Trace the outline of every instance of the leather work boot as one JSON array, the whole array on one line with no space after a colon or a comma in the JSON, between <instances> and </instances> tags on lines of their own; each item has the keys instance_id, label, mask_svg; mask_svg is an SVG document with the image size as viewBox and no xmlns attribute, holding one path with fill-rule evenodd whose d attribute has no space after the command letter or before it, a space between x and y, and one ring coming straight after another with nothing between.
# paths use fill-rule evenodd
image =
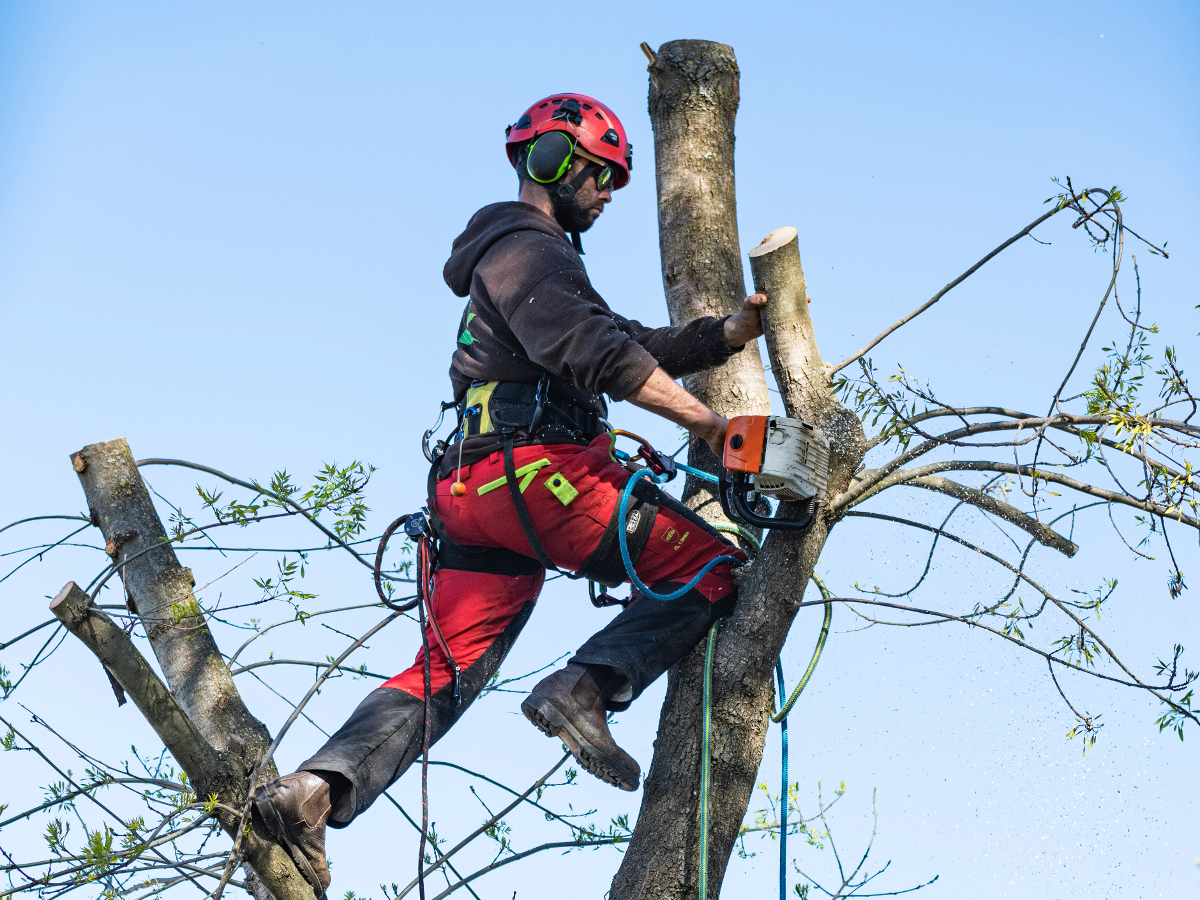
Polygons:
<instances>
[{"instance_id":1,"label":"leather work boot","mask_svg":"<svg viewBox=\"0 0 1200 900\"><path fill-rule=\"evenodd\" d=\"M636 791L640 777L640 768L637 762L615 743L608 729L604 704L606 692L625 686L625 678L607 667L569 664L565 669L555 672L540 682L522 703L522 711L531 722L547 735L560 738L584 769L604 781L626 791Z\"/></svg>"},{"instance_id":2,"label":"leather work boot","mask_svg":"<svg viewBox=\"0 0 1200 900\"><path fill-rule=\"evenodd\" d=\"M325 828L332 807L330 783L320 776L306 771L298 771L258 787L255 792L254 805L262 822L273 837L289 851L302 875L310 882L319 900L324 900L325 892L331 881L325 854Z\"/></svg>"}]
</instances>

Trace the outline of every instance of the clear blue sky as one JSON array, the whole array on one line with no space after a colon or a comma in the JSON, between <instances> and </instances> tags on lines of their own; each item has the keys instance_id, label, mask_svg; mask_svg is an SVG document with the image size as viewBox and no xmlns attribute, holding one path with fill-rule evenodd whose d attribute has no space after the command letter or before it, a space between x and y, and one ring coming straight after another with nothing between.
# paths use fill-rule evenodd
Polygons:
<instances>
[{"instance_id":1,"label":"clear blue sky","mask_svg":"<svg viewBox=\"0 0 1200 900\"><path fill-rule=\"evenodd\" d=\"M1195 362L1200 186L1200 13L1194 3L646 4L621 7L512 4L6 3L0 8L0 470L7 474L0 519L79 510L84 502L67 457L84 444L124 435L138 456L182 457L260 479L279 467L307 475L324 461L362 459L379 466L370 497L373 529L421 502L425 469L417 441L449 390L445 372L461 305L440 280L449 245L475 208L516 193L503 150L503 130L532 100L561 89L594 94L620 113L636 149L633 179L585 242L592 281L619 312L664 325L645 61L637 45L695 36L732 44L742 69L737 158L740 236L747 249L780 224L797 226L823 355L839 360L1041 213L1054 174L1128 193L1127 222L1174 251L1169 262L1138 252L1146 306L1187 361ZM1088 756L1064 737L1072 722L1039 661L963 629L858 629L840 609L828 650L793 718L791 769L808 810L819 782L850 787L833 821L839 844L854 854L869 833L870 789L878 787L879 834L872 860L894 859L886 890L941 876L925 897L1196 896L1200 882L1195 729L1185 744L1154 729L1155 704L1123 690L1067 677L1073 696L1109 724ZM954 402L1040 410L1066 367L1107 280L1107 263L1057 218L1039 234L1051 247L1025 240L872 355L882 368L902 364ZM1196 589L1170 601L1164 560L1134 562L1101 517L1076 529L1083 551L1068 564L1041 554L1034 569L1062 593L1119 577L1120 590L1101 626L1142 674L1177 641L1200 651ZM18 699L111 759L154 742L130 705L117 711L94 661L70 643L0 713L28 724ZM548 768L555 750L517 714L517 694L486 697L438 748L438 754L516 783ZM379 897L378 883L408 880L415 855L414 831L382 806L330 842L336 889ZM849 521L836 530L820 567L836 592L858 583L892 589L919 571L926 545L921 539ZM602 896L619 857L605 850L511 867L480 886L481 897ZM504 672L528 672L571 650L604 621L574 586L551 586ZM82 550L32 566L0 587L0 642L42 619L46 595L96 572L96 553ZM936 608L966 610L1003 580L950 551L923 601ZM434 815L443 834L462 834L482 812L460 777L435 774ZM327 606L369 602L371 586L358 570L319 560L307 582ZM764 896L775 884L775 844L761 841L759 858L732 861L725 896ZM661 692L650 692L617 726L621 741L648 765ZM39 771L26 756L0 755L0 803L34 802ZM587 780L563 798L602 817L637 811L637 800ZM324 691L312 712L327 728L337 725L368 687L345 679ZM375 641L361 661L390 675L415 651L412 628ZM275 655L338 652L341 639L312 625L271 645ZM250 576L269 573L273 559L262 553L219 583L227 601L254 599ZM814 610L798 620L784 660L791 681L806 662L819 620ZM272 730L287 716L284 704L250 680L243 689ZM162 494L189 503L196 480L164 469L149 474ZM196 553L187 559L203 585L245 557ZM278 756L283 766L302 760L320 738L308 727L294 729ZM829 880L831 857L795 842L791 855L805 871ZM674 448L674 432L620 405L616 417ZM1110 308L1085 363L1093 367L1119 325ZM930 521L945 504L907 496L896 507ZM778 734L772 731L761 777L778 789ZM417 811L416 773L399 782L396 796ZM1175 544L1186 572L1198 562L1193 535ZM268 678L295 697L308 675ZM539 826L514 821L519 843ZM17 672L25 651L0 655Z\"/></svg>"}]
</instances>

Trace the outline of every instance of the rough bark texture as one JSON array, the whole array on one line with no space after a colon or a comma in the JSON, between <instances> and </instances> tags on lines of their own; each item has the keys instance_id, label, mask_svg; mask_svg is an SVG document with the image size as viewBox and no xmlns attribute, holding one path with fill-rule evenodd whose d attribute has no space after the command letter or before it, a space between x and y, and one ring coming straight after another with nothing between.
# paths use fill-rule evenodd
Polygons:
<instances>
[{"instance_id":1,"label":"rough bark texture","mask_svg":"<svg viewBox=\"0 0 1200 900\"><path fill-rule=\"evenodd\" d=\"M737 225L734 162L734 121L739 101L739 72L732 48L714 42L687 40L663 44L650 68L649 108L654 131L662 271L667 304L673 324L685 323L704 315L723 316L739 311L745 292ZM770 409L758 346L752 343L718 370L703 372L684 380L689 391L723 415L766 414Z\"/></svg>"},{"instance_id":2,"label":"rough bark texture","mask_svg":"<svg viewBox=\"0 0 1200 900\"><path fill-rule=\"evenodd\" d=\"M248 712L204 619L189 614L199 610L191 589L195 582L190 570L180 565L124 438L87 446L71 457L84 490L93 523L101 529L110 556L120 564L144 550L155 547L124 565L120 573L134 610L139 616L169 687L185 711L213 746L249 760L271 744L267 728Z\"/></svg>"},{"instance_id":3,"label":"rough bark texture","mask_svg":"<svg viewBox=\"0 0 1200 900\"><path fill-rule=\"evenodd\" d=\"M179 564L125 439L90 445L72 455L72 464L83 486L93 524L101 529L109 556L118 563L131 610L139 616L170 689L165 688L133 644L100 610L79 605L83 592L69 584L54 602L54 613L106 664L190 777L200 796L216 793L223 804L240 810L250 789L249 775L272 741L268 729L247 710L194 597L192 572ZM257 877L247 879L257 900L314 900L313 892L288 855L254 823L242 842L242 856ZM270 760L258 770L257 784L278 776L276 766ZM238 816L218 815L224 829L234 835L241 824Z\"/></svg>"},{"instance_id":4,"label":"rough bark texture","mask_svg":"<svg viewBox=\"0 0 1200 900\"><path fill-rule=\"evenodd\" d=\"M733 313L744 294L736 230L733 169L733 122L738 100L738 71L731 47L705 41L677 41L662 46L650 68L650 112L655 131L664 280L672 322L679 325L698 315ZM714 663L713 690L709 898L717 896L760 766L773 694L772 671L832 522L824 510L803 534L772 533L757 561L743 570L737 610L721 627ZM611 888L611 900L681 900L698 896L699 807L703 649L701 645L671 671L636 830ZM830 494L843 490L866 448L858 420L833 399L809 321L798 251L790 261L768 258L761 287L768 296L767 343L788 414L819 425L831 444ZM769 399L757 347L749 347L726 367L688 379L687 388L725 415L769 413ZM715 504L689 486L689 504L715 519ZM716 462L693 442L692 460L709 468Z\"/></svg>"},{"instance_id":5,"label":"rough bark texture","mask_svg":"<svg viewBox=\"0 0 1200 900\"><path fill-rule=\"evenodd\" d=\"M739 102L739 71L732 47L710 41L681 40L663 44L650 68L649 110L654 132L662 272L667 305L673 324L682 324L704 315L723 316L738 312L746 295L737 226L734 160L734 122ZM758 343L752 343L720 368L691 375L682 382L693 395L724 416L768 414L770 405ZM686 502L710 519L721 515L715 496L706 482L690 478L684 492ZM691 441L689 463L713 472L717 463L704 441Z\"/></svg>"}]
</instances>

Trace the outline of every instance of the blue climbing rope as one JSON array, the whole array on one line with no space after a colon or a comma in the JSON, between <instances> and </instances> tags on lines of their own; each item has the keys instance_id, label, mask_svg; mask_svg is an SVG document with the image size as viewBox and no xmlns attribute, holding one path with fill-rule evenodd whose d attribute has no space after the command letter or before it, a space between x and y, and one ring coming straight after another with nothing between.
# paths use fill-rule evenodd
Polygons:
<instances>
[{"instance_id":1,"label":"blue climbing rope","mask_svg":"<svg viewBox=\"0 0 1200 900\"><path fill-rule=\"evenodd\" d=\"M790 801L788 764L789 760L788 743L788 724L785 716L780 723L781 729L781 748L782 764L780 804L780 852L779 867L780 899L785 900L787 889L786 851L787 833L787 820ZM776 663L776 673L780 698L784 695L785 691L781 657Z\"/></svg>"},{"instance_id":2,"label":"blue climbing rope","mask_svg":"<svg viewBox=\"0 0 1200 900\"><path fill-rule=\"evenodd\" d=\"M680 598L693 589L708 572L718 565L729 563L736 566L743 565L742 561L732 556L722 555L711 560L684 586L668 594L657 594L641 580L635 571L629 551L627 535L625 527L618 527L619 545L622 561L631 581L641 594L655 601L666 602ZM628 508L633 489L638 480L644 477L655 478L649 469L642 469L633 475L626 483L622 496L618 522L625 523L628 517Z\"/></svg>"},{"instance_id":3,"label":"blue climbing rope","mask_svg":"<svg viewBox=\"0 0 1200 900\"><path fill-rule=\"evenodd\" d=\"M814 573L811 577L825 600L825 612L822 627L810 663L795 689L778 712L771 716L772 721L781 724L781 756L780 833L780 900L786 900L787 888L786 853L787 829L787 818L789 809L788 736L787 716L812 676L820 657L830 630L832 615L832 603L830 594L820 578ZM786 694L781 657L776 663L776 674L779 690L778 696L782 698Z\"/></svg>"}]
</instances>

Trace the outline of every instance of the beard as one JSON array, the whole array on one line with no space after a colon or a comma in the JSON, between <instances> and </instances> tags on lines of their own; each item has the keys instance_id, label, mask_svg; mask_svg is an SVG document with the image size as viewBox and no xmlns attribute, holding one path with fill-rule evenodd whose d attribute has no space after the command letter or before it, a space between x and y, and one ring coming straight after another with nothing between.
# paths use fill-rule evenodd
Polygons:
<instances>
[{"instance_id":1,"label":"beard","mask_svg":"<svg viewBox=\"0 0 1200 900\"><path fill-rule=\"evenodd\" d=\"M555 219L566 233L575 233L587 231L592 226L593 222L589 209L582 207L579 203L577 192L570 200L563 200L552 189L550 196Z\"/></svg>"}]
</instances>

